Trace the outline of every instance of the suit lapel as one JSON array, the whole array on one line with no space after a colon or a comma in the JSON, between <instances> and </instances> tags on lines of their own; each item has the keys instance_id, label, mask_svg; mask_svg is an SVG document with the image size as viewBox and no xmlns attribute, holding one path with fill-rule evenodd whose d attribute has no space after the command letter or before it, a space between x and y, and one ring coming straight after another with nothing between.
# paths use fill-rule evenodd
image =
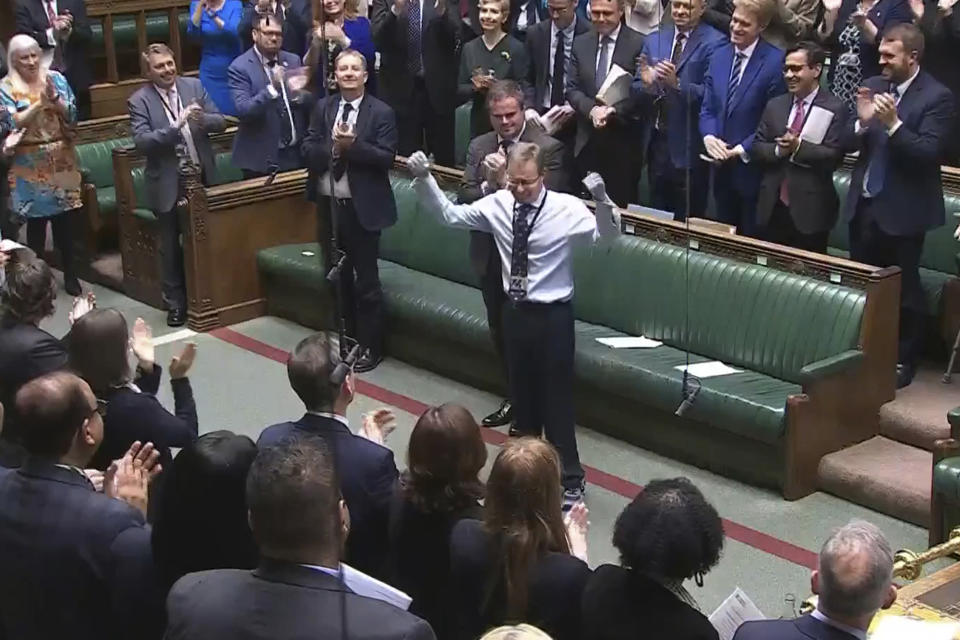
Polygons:
<instances>
[{"instance_id":1,"label":"suit lapel","mask_svg":"<svg viewBox=\"0 0 960 640\"><path fill-rule=\"evenodd\" d=\"M909 86L904 94L900 99L897 109L898 115L901 120L905 121L911 111L915 101L923 90L924 75L922 70Z\"/></svg>"},{"instance_id":2,"label":"suit lapel","mask_svg":"<svg viewBox=\"0 0 960 640\"><path fill-rule=\"evenodd\" d=\"M362 135L370 120L371 100L370 96L365 95L361 102L357 116L355 128L355 136L357 140L361 139Z\"/></svg>"},{"instance_id":3,"label":"suit lapel","mask_svg":"<svg viewBox=\"0 0 960 640\"><path fill-rule=\"evenodd\" d=\"M588 62L587 67L587 81L586 86L592 87L593 96L595 95L599 88L596 83L596 72L598 48L599 44L597 35L592 32L590 37L587 41L587 54L586 58Z\"/></svg>"},{"instance_id":4,"label":"suit lapel","mask_svg":"<svg viewBox=\"0 0 960 640\"><path fill-rule=\"evenodd\" d=\"M702 29L699 25L694 31L689 34L688 40L682 51L677 67L677 75L679 75L681 71L694 52L700 45L700 40L702 36Z\"/></svg>"},{"instance_id":5,"label":"suit lapel","mask_svg":"<svg viewBox=\"0 0 960 640\"><path fill-rule=\"evenodd\" d=\"M326 131L332 132L335 124L336 116L338 112L341 98L339 92L326 101L325 108L325 119Z\"/></svg>"}]
</instances>

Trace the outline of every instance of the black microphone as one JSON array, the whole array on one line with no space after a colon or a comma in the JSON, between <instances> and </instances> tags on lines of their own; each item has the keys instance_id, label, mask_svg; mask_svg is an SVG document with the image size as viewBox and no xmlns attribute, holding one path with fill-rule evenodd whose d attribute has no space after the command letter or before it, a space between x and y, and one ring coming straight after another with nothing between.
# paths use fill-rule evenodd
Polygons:
<instances>
[{"instance_id":1,"label":"black microphone","mask_svg":"<svg viewBox=\"0 0 960 640\"><path fill-rule=\"evenodd\" d=\"M685 370L684 374L682 396L683 400L675 411L675 416L679 417L683 417L694 403L701 389L701 383L696 377L690 376Z\"/></svg>"},{"instance_id":2,"label":"black microphone","mask_svg":"<svg viewBox=\"0 0 960 640\"><path fill-rule=\"evenodd\" d=\"M266 178L263 186L269 186L273 183L276 178L279 171L279 167L276 163L271 163L267 165L270 170L270 174Z\"/></svg>"},{"instance_id":3,"label":"black microphone","mask_svg":"<svg viewBox=\"0 0 960 640\"><path fill-rule=\"evenodd\" d=\"M341 251L337 251L337 257L336 261L330 269L326 276L327 281L332 283L336 282L344 265L346 254Z\"/></svg>"},{"instance_id":4,"label":"black microphone","mask_svg":"<svg viewBox=\"0 0 960 640\"><path fill-rule=\"evenodd\" d=\"M344 359L339 362L331 373L329 380L331 384L338 386L342 385L347 376L353 369L355 363L359 356L360 348L359 344L355 344Z\"/></svg>"}]
</instances>

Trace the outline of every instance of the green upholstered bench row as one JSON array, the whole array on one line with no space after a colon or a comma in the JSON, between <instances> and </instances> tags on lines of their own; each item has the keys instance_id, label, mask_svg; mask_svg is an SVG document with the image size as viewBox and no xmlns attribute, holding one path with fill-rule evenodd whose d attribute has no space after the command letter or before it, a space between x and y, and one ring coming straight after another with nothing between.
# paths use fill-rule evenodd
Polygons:
<instances>
[{"instance_id":1,"label":"green upholstered bench row","mask_svg":"<svg viewBox=\"0 0 960 640\"><path fill-rule=\"evenodd\" d=\"M127 14L114 15L112 29L115 46L119 48L138 48L138 43L136 21L136 16ZM165 41L169 40L169 27L168 12L148 12L145 17L145 27L148 42ZM103 22L94 18L91 22L92 40L91 52L100 53L105 50ZM186 11L182 11L179 15L180 31L182 39L186 37L186 30L189 17Z\"/></svg>"},{"instance_id":2,"label":"green upholstered bench row","mask_svg":"<svg viewBox=\"0 0 960 640\"><path fill-rule=\"evenodd\" d=\"M612 243L580 248L575 252L576 375L580 414L592 425L622 437L765 485L786 486L787 399L803 393L805 385L818 377L818 364L833 358L855 365L865 293L797 275L699 253L689 254L677 246L625 235ZM388 350L394 355L472 383L495 386L499 377L486 325L484 306L468 261L468 233L440 225L429 212L420 209L409 179L395 174L392 179L400 221L381 235L381 278L388 321ZM323 279L316 244L282 246L261 251L257 257L271 313L322 327L325 310ZM698 400L682 421L671 415L680 401L685 350L691 350L691 363L717 359L743 370L735 375L704 379ZM665 343L656 349L613 350L596 342L597 337L641 334ZM627 424L612 413L618 408L631 418Z\"/></svg>"},{"instance_id":3,"label":"green upholstered bench row","mask_svg":"<svg viewBox=\"0 0 960 640\"><path fill-rule=\"evenodd\" d=\"M951 431L951 439L936 443L934 450L935 463L933 467L931 493L932 497L931 508L930 545L935 545L946 540L952 530L960 525L960 439L960 406L948 412L947 417Z\"/></svg>"}]
</instances>

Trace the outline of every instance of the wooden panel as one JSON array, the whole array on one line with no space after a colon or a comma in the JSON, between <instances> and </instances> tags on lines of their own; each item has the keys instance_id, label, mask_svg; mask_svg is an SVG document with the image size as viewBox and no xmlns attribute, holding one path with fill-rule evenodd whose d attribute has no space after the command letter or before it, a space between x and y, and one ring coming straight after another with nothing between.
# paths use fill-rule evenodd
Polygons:
<instances>
[{"instance_id":1,"label":"wooden panel","mask_svg":"<svg viewBox=\"0 0 960 640\"><path fill-rule=\"evenodd\" d=\"M91 93L92 112L93 118L102 118L116 116L121 116L127 114L127 99L147 81L141 78L123 80L116 83L101 83L92 85L90 89ZM199 72L195 70L182 73L182 75L190 77L197 77Z\"/></svg>"}]
</instances>

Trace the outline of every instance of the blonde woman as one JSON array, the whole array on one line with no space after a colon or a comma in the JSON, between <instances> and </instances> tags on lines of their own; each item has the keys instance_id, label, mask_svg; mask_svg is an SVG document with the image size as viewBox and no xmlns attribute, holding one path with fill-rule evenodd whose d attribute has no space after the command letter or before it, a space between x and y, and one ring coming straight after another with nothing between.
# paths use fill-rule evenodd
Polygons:
<instances>
[{"instance_id":1,"label":"blonde woman","mask_svg":"<svg viewBox=\"0 0 960 640\"><path fill-rule=\"evenodd\" d=\"M322 29L319 20L320 16L315 16L315 23L310 48L305 57L305 63L309 67L315 95L319 98L325 95L327 91L336 92L337 88L334 71L336 57L345 49L352 49L362 54L366 61L368 77L365 87L367 94L376 95L376 84L375 61L376 51L368 18L358 13L358 0L322 0L324 23ZM327 53L327 80L323 82L320 55L321 50Z\"/></svg>"},{"instance_id":2,"label":"blonde woman","mask_svg":"<svg viewBox=\"0 0 960 640\"><path fill-rule=\"evenodd\" d=\"M64 76L41 65L41 48L31 36L17 35L10 40L8 47L8 73L0 82L0 106L10 110L15 125L23 134L8 161L10 165L8 178L13 216L27 220L27 243L35 253L42 256L46 238L46 228L49 221L52 228L54 244L61 254L66 292L75 296L82 292L75 271L71 218L81 206L81 177L77 168L71 130L77 119L75 97Z\"/></svg>"}]
</instances>

